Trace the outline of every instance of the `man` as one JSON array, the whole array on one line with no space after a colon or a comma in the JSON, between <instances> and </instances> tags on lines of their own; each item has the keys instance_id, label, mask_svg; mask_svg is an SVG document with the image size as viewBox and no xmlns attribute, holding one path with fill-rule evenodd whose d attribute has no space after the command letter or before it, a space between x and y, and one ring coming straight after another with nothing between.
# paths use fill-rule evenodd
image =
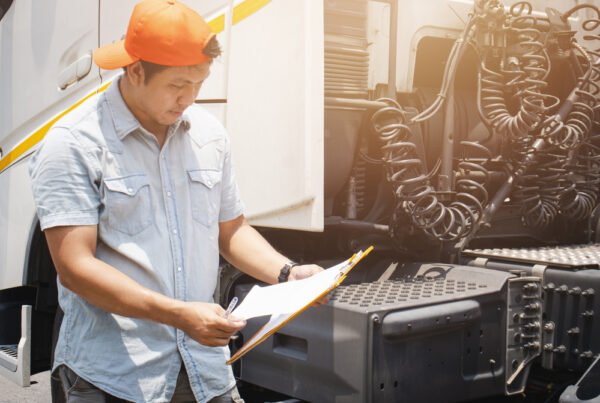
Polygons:
<instances>
[{"instance_id":1,"label":"man","mask_svg":"<svg viewBox=\"0 0 600 403\"><path fill-rule=\"evenodd\" d=\"M64 316L56 349L54 367L70 402L127 401L239 401L231 369L225 363L229 353L227 346L230 337L245 326L244 320L224 317L224 310L211 299L216 285L219 254L246 273L268 283L305 278L323 269L314 265L298 266L279 254L245 221L232 167L229 141L221 124L193 102L209 73L211 59L220 53L213 31L197 13L177 1L147 0L135 6L125 39L96 50L93 60L104 69L124 68L124 74L114 81L104 93L94 96L57 123L49 132L31 163L32 187L38 214L59 277L59 300Z\"/></svg>"}]
</instances>

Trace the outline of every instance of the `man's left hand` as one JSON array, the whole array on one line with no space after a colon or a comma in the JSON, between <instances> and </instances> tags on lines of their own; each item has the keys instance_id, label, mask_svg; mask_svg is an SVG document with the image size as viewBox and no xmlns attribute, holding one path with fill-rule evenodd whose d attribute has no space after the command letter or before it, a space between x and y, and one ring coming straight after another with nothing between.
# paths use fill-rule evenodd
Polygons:
<instances>
[{"instance_id":1,"label":"man's left hand","mask_svg":"<svg viewBox=\"0 0 600 403\"><path fill-rule=\"evenodd\" d=\"M308 265L301 265L293 266L288 277L288 281L292 281L304 279L316 274L324 270L321 266L310 264ZM317 306L328 303L329 299L327 296L325 296L315 302L313 306Z\"/></svg>"}]
</instances>

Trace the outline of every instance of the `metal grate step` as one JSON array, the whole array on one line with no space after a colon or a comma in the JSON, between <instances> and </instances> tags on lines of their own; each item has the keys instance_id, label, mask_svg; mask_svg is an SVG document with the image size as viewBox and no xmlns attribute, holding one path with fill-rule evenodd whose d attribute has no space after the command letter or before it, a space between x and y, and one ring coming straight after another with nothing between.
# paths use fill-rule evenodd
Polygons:
<instances>
[{"instance_id":1,"label":"metal grate step","mask_svg":"<svg viewBox=\"0 0 600 403\"><path fill-rule=\"evenodd\" d=\"M21 337L18 344L14 345L0 345L0 375L16 383L21 386L30 386L30 367L31 345L31 325L32 305L23 305L21 308Z\"/></svg>"},{"instance_id":2,"label":"metal grate step","mask_svg":"<svg viewBox=\"0 0 600 403\"><path fill-rule=\"evenodd\" d=\"M17 346L16 344L14 345L4 345L0 346L0 352L7 354L12 357L17 358Z\"/></svg>"},{"instance_id":3,"label":"metal grate step","mask_svg":"<svg viewBox=\"0 0 600 403\"><path fill-rule=\"evenodd\" d=\"M4 367L10 371L16 371L17 367L18 359L17 361L18 355L18 345L0 345L0 366Z\"/></svg>"},{"instance_id":4,"label":"metal grate step","mask_svg":"<svg viewBox=\"0 0 600 403\"><path fill-rule=\"evenodd\" d=\"M380 282L353 284L336 288L330 297L330 300L343 304L356 305L362 307L368 307L406 302L427 299L433 299L458 294L463 295L463 294L481 289L487 288L487 284L481 282L449 279L442 278L428 279L425 277L417 277L415 278L407 278L396 280L388 280Z\"/></svg>"},{"instance_id":5,"label":"metal grate step","mask_svg":"<svg viewBox=\"0 0 600 403\"><path fill-rule=\"evenodd\" d=\"M574 268L591 267L599 268L600 262L600 244L586 244L584 245L558 246L552 247L528 248L505 248L465 250L461 253L465 256L492 258L498 260L503 260L533 264L545 264L551 266Z\"/></svg>"}]
</instances>

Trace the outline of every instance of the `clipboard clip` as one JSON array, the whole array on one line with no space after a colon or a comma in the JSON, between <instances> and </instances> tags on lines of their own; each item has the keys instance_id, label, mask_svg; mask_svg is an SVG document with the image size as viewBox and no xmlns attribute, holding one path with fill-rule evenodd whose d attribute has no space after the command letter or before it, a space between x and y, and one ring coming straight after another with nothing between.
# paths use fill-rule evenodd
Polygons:
<instances>
[{"instance_id":1,"label":"clipboard clip","mask_svg":"<svg viewBox=\"0 0 600 403\"><path fill-rule=\"evenodd\" d=\"M353 266L353 265L354 264L350 263L346 265L336 274L335 279L336 283L339 284L346 276L348 272Z\"/></svg>"}]
</instances>

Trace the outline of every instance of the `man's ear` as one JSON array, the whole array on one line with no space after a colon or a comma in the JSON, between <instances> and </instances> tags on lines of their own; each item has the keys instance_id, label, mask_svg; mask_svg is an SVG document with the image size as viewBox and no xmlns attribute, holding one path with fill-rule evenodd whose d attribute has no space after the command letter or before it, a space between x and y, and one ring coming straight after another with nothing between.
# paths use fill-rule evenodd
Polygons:
<instances>
[{"instance_id":1,"label":"man's ear","mask_svg":"<svg viewBox=\"0 0 600 403\"><path fill-rule=\"evenodd\" d=\"M130 65L126 66L125 70L127 78L132 85L139 87L145 83L145 72L140 61L136 61Z\"/></svg>"}]
</instances>

